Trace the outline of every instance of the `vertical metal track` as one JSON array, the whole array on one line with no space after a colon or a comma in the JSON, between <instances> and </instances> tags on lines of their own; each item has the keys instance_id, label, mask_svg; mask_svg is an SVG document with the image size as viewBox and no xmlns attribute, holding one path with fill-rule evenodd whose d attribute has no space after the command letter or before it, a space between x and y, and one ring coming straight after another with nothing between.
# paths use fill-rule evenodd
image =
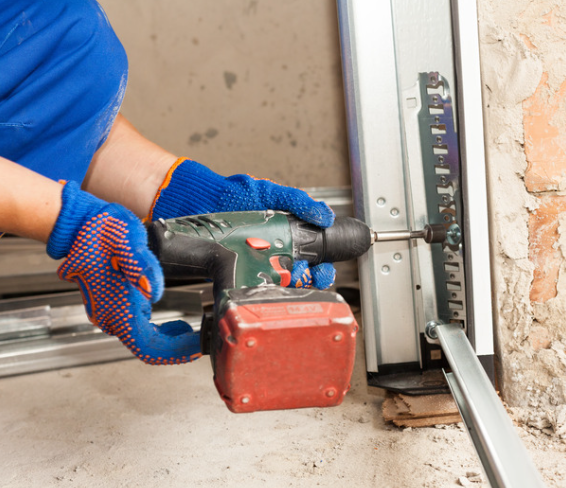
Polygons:
<instances>
[{"instance_id":1,"label":"vertical metal track","mask_svg":"<svg viewBox=\"0 0 566 488\"><path fill-rule=\"evenodd\" d=\"M433 250L425 246L389 243L385 246L377 245L360 261L360 281L362 293L362 311L366 345L367 369L371 378L402 375L388 374L422 363L421 349L415 347L415 337L423 332L426 347L441 347L452 370L446 377L492 487L497 488L535 488L544 486L479 360L492 364L494 354L486 181L476 5L475 0L338 0L338 5L355 209L355 214L377 231L422 228L423 223L446 223L448 231L453 226L455 241ZM393 389L396 378L385 387Z\"/></svg>"},{"instance_id":2,"label":"vertical metal track","mask_svg":"<svg viewBox=\"0 0 566 488\"><path fill-rule=\"evenodd\" d=\"M489 481L493 488L536 488L545 486L531 460L501 402L461 327L456 323L435 326L432 333L438 337L451 368L451 372L446 374L447 380Z\"/></svg>"}]
</instances>

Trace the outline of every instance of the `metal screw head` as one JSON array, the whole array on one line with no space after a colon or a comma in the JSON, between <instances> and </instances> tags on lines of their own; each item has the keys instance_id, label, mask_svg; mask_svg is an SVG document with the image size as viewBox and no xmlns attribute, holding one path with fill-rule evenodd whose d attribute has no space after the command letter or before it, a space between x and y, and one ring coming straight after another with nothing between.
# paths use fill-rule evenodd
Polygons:
<instances>
[{"instance_id":1,"label":"metal screw head","mask_svg":"<svg viewBox=\"0 0 566 488\"><path fill-rule=\"evenodd\" d=\"M256 344L256 340L254 339L249 339L248 341L247 339L246 346L252 348L250 347L254 347Z\"/></svg>"},{"instance_id":2,"label":"metal screw head","mask_svg":"<svg viewBox=\"0 0 566 488\"><path fill-rule=\"evenodd\" d=\"M241 398L241 403L246 404L250 402L250 398L247 396L245 396Z\"/></svg>"},{"instance_id":3,"label":"metal screw head","mask_svg":"<svg viewBox=\"0 0 566 488\"><path fill-rule=\"evenodd\" d=\"M336 392L334 389L330 389L326 392L326 396L330 398L334 396L335 396Z\"/></svg>"},{"instance_id":4,"label":"metal screw head","mask_svg":"<svg viewBox=\"0 0 566 488\"><path fill-rule=\"evenodd\" d=\"M435 330L438 325L442 325L442 322L438 320L434 320L429 322L428 322L425 327L425 333L430 339L434 339L434 340L438 339L438 336L436 330Z\"/></svg>"},{"instance_id":5,"label":"metal screw head","mask_svg":"<svg viewBox=\"0 0 566 488\"><path fill-rule=\"evenodd\" d=\"M390 215L393 217L398 217L399 215L399 210L396 208L392 208L390 212Z\"/></svg>"},{"instance_id":6,"label":"metal screw head","mask_svg":"<svg viewBox=\"0 0 566 488\"><path fill-rule=\"evenodd\" d=\"M390 271L390 267L387 265L383 265L381 269L382 273L388 275Z\"/></svg>"},{"instance_id":7,"label":"metal screw head","mask_svg":"<svg viewBox=\"0 0 566 488\"><path fill-rule=\"evenodd\" d=\"M399 262L402 260L402 255L399 253L395 253L393 257L394 261Z\"/></svg>"},{"instance_id":8,"label":"metal screw head","mask_svg":"<svg viewBox=\"0 0 566 488\"><path fill-rule=\"evenodd\" d=\"M462 238L461 230L458 224L454 223L448 228L447 233L447 240L450 244L454 245L458 245L460 242Z\"/></svg>"},{"instance_id":9,"label":"metal screw head","mask_svg":"<svg viewBox=\"0 0 566 488\"><path fill-rule=\"evenodd\" d=\"M377 205L381 207L383 207L384 206L386 202L385 198L381 197L377 199Z\"/></svg>"},{"instance_id":10,"label":"metal screw head","mask_svg":"<svg viewBox=\"0 0 566 488\"><path fill-rule=\"evenodd\" d=\"M334 334L333 340L336 342L338 342L342 340L343 336L342 334L336 334L335 336Z\"/></svg>"},{"instance_id":11,"label":"metal screw head","mask_svg":"<svg viewBox=\"0 0 566 488\"><path fill-rule=\"evenodd\" d=\"M278 239L277 238L274 242L274 244L276 248L280 248L284 247L284 244L282 240Z\"/></svg>"}]
</instances>

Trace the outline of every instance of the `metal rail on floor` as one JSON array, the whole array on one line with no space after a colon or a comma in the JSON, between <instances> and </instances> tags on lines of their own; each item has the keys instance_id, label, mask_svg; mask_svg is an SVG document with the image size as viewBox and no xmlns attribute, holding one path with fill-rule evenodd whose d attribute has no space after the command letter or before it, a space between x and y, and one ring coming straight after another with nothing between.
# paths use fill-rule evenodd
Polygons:
<instances>
[{"instance_id":1,"label":"metal rail on floor","mask_svg":"<svg viewBox=\"0 0 566 488\"><path fill-rule=\"evenodd\" d=\"M540 475L532 462L507 413L461 327L457 324L439 324L427 331L434 338L438 338L452 370L446 377L453 395L491 486L499 488L536 488L545 486Z\"/></svg>"},{"instance_id":2,"label":"metal rail on floor","mask_svg":"<svg viewBox=\"0 0 566 488\"><path fill-rule=\"evenodd\" d=\"M79 292L68 292L59 294L20 298L0 301L0 377L135 358L128 349L124 347L116 337L105 334L88 321ZM197 331L200 327L203 305L212 303L212 288L210 284L202 284L166 289L162 300L152 313L151 321L158 325L171 320L185 320Z\"/></svg>"}]
</instances>

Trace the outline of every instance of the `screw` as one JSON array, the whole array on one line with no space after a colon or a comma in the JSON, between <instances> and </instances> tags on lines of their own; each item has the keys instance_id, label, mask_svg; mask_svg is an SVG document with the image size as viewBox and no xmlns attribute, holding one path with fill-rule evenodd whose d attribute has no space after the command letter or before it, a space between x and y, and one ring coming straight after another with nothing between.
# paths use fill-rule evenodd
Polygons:
<instances>
[{"instance_id":1,"label":"screw","mask_svg":"<svg viewBox=\"0 0 566 488\"><path fill-rule=\"evenodd\" d=\"M435 329L438 325L442 325L441 321L440 321L435 320L428 322L425 327L425 334L430 338L435 340L438 339L438 335Z\"/></svg>"},{"instance_id":2,"label":"screw","mask_svg":"<svg viewBox=\"0 0 566 488\"><path fill-rule=\"evenodd\" d=\"M252 348L250 347L254 347L256 345L256 341L253 339L251 339L246 342L246 346Z\"/></svg>"},{"instance_id":3,"label":"screw","mask_svg":"<svg viewBox=\"0 0 566 488\"><path fill-rule=\"evenodd\" d=\"M383 274L389 274L390 270L390 267L387 265L383 265L385 266L382 266L381 270Z\"/></svg>"},{"instance_id":4,"label":"screw","mask_svg":"<svg viewBox=\"0 0 566 488\"><path fill-rule=\"evenodd\" d=\"M390 212L391 216L396 217L399 215L399 210L396 208L392 208Z\"/></svg>"},{"instance_id":5,"label":"screw","mask_svg":"<svg viewBox=\"0 0 566 488\"><path fill-rule=\"evenodd\" d=\"M333 340L337 342L341 341L343 337L342 334L336 334L333 338Z\"/></svg>"},{"instance_id":6,"label":"screw","mask_svg":"<svg viewBox=\"0 0 566 488\"><path fill-rule=\"evenodd\" d=\"M241 403L245 404L249 403L250 399L248 396L244 396L243 398L242 396Z\"/></svg>"},{"instance_id":7,"label":"screw","mask_svg":"<svg viewBox=\"0 0 566 488\"><path fill-rule=\"evenodd\" d=\"M402 255L399 253L395 253L393 257L393 258L396 262L400 262L402 259Z\"/></svg>"},{"instance_id":8,"label":"screw","mask_svg":"<svg viewBox=\"0 0 566 488\"><path fill-rule=\"evenodd\" d=\"M326 396L330 398L334 396L335 396L336 392L334 389L331 389L326 392Z\"/></svg>"},{"instance_id":9,"label":"screw","mask_svg":"<svg viewBox=\"0 0 566 488\"><path fill-rule=\"evenodd\" d=\"M378 206L382 207L384 206L386 202L385 198L381 197L379 199L378 197L377 204Z\"/></svg>"}]
</instances>

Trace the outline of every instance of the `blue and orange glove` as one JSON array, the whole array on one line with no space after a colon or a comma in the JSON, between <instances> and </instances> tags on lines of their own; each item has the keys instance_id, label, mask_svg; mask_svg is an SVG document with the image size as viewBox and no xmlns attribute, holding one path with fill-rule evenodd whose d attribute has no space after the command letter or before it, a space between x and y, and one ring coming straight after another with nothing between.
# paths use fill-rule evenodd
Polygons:
<instances>
[{"instance_id":1,"label":"blue and orange glove","mask_svg":"<svg viewBox=\"0 0 566 488\"><path fill-rule=\"evenodd\" d=\"M270 209L290 212L306 222L325 228L333 225L335 213L323 202L317 202L305 192L296 188L279 185L269 180L256 178L242 174L226 177L217 174L199 163L181 157L170 169L155 198L147 220L152 221L161 218L165 219L190 215L224 212L265 210ZM298 261L294 265L290 287L314 287L324 289L332 285L335 278L335 269L331 264L325 263L309 268L307 261Z\"/></svg>"},{"instance_id":2,"label":"blue and orange glove","mask_svg":"<svg viewBox=\"0 0 566 488\"><path fill-rule=\"evenodd\" d=\"M132 213L120 205L107 203L81 190L77 183L71 181L65 185L62 195L62 208L48 242L47 249L49 256L55 259L66 258L58 270L59 278L79 284L89 320L108 334L117 336L131 352L146 363L155 364L177 364L191 361L200 356L199 336L184 321L174 321L158 326L150 323L151 303L158 301L163 292L163 274L157 259L148 248L146 231L140 220Z\"/></svg>"}]
</instances>

